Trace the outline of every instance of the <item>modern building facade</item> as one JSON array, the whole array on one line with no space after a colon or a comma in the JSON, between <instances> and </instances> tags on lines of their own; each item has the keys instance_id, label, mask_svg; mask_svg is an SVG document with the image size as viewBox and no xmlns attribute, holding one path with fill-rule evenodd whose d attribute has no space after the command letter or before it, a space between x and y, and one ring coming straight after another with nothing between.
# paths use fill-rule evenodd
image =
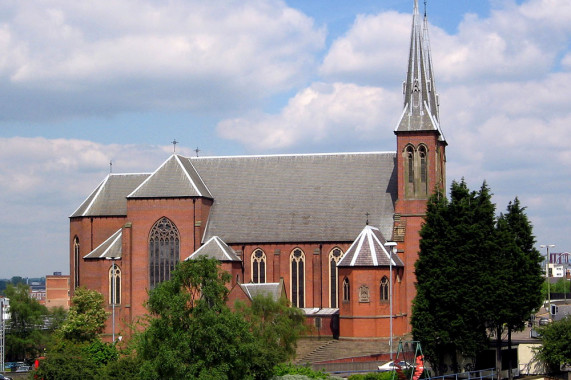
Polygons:
<instances>
[{"instance_id":1,"label":"modern building facade","mask_svg":"<svg viewBox=\"0 0 571 380\"><path fill-rule=\"evenodd\" d=\"M231 273L230 294L243 299L253 288L243 284L281 284L271 289L283 289L292 306L303 308L309 316L325 316L328 326L322 330L344 338L365 338L388 337L390 332L399 335L409 332L412 300L415 295L414 265L419 251L419 234L428 198L434 189L445 187L446 141L440 128L438 108L425 16L419 14L418 1L414 0L414 7L407 75L403 88L403 107L394 111L402 116L395 130L397 152L211 157L185 157L173 154L156 170L147 174L109 174L70 217L70 257L71 289L81 286L100 291L106 298L109 308L114 304L116 333L125 335L130 324L146 313L144 305L148 291L168 278L178 262L203 254L220 259L223 269ZM386 242L396 242L395 253Z\"/></svg>"}]
</instances>

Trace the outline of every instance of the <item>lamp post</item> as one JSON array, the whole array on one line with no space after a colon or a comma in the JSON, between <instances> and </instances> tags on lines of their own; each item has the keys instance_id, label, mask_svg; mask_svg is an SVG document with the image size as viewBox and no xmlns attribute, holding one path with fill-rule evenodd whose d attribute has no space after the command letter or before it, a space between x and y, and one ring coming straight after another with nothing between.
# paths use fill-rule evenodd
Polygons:
<instances>
[{"instance_id":1,"label":"lamp post","mask_svg":"<svg viewBox=\"0 0 571 380\"><path fill-rule=\"evenodd\" d=\"M548 310L550 318L551 318L551 305L550 286L549 265L550 258L549 257L549 248L552 248L556 246L553 244L548 244L546 245L540 245L540 248L546 248L546 276L548 291Z\"/></svg>"},{"instance_id":2,"label":"lamp post","mask_svg":"<svg viewBox=\"0 0 571 380\"><path fill-rule=\"evenodd\" d=\"M384 244L389 254L389 296L390 330L390 339L389 343L390 355L390 361L393 362L393 293L392 288L393 288L392 284L393 280L392 275L392 271L393 257L392 257L396 250L396 242L387 242Z\"/></svg>"}]
</instances>

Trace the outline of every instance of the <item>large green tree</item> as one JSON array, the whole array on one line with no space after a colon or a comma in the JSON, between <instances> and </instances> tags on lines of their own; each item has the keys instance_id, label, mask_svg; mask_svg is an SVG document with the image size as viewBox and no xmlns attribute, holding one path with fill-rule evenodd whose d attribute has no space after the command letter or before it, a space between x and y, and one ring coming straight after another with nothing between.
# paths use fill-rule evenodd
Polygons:
<instances>
[{"instance_id":1,"label":"large green tree","mask_svg":"<svg viewBox=\"0 0 571 380\"><path fill-rule=\"evenodd\" d=\"M559 373L562 365L571 366L571 316L568 316L563 319L539 328L539 332L542 340L542 345L538 352L539 358L547 364L550 373Z\"/></svg>"},{"instance_id":2,"label":"large green tree","mask_svg":"<svg viewBox=\"0 0 571 380\"><path fill-rule=\"evenodd\" d=\"M60 331L65 339L77 341L91 341L97 338L99 334L104 330L107 314L104 308L104 298L102 294L96 291L80 287L75 290L75 294L72 300L72 304L69 311L66 319L61 326Z\"/></svg>"},{"instance_id":3,"label":"large green tree","mask_svg":"<svg viewBox=\"0 0 571 380\"><path fill-rule=\"evenodd\" d=\"M262 379L269 378L276 359L267 355L268 349L252 331L251 325L238 313L232 312L226 305L228 290L225 285L229 280L229 274L220 270L218 260L201 258L180 263L172 274L171 279L160 284L150 292L147 305L150 315L147 328L137 337L136 350L141 364L139 377L145 379L167 378L186 379Z\"/></svg>"},{"instance_id":4,"label":"large green tree","mask_svg":"<svg viewBox=\"0 0 571 380\"><path fill-rule=\"evenodd\" d=\"M43 350L48 339L48 334L46 322L49 314L47 308L34 299L29 296L29 287L23 283L19 283L15 286L9 283L5 291L6 297L10 299L10 310L11 318L8 322L9 328L6 335L6 357L8 361L18 361L34 357Z\"/></svg>"},{"instance_id":5,"label":"large green tree","mask_svg":"<svg viewBox=\"0 0 571 380\"><path fill-rule=\"evenodd\" d=\"M490 188L484 183L478 191L470 191L465 182L452 182L449 201L441 192L436 192L430 199L427 206L426 220L420 232L421 236L419 258L415 266L417 281L417 295L414 301L411 321L414 337L422 343L423 351L437 373L444 372L444 363L448 358L453 362L453 371L458 369L457 359L460 355L464 357L473 357L487 344L487 334L486 325L489 319L490 306L492 301L488 296L493 293L495 284L489 270L496 250L495 231L495 207L491 200Z\"/></svg>"}]
</instances>

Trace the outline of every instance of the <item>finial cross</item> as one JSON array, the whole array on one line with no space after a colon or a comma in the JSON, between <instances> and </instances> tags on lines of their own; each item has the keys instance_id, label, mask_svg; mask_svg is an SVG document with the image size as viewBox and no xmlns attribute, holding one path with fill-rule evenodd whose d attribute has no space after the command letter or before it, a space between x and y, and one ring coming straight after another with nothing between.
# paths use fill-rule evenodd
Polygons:
<instances>
[{"instance_id":1,"label":"finial cross","mask_svg":"<svg viewBox=\"0 0 571 380\"><path fill-rule=\"evenodd\" d=\"M172 139L174 140L171 142L173 145L173 153L176 153L176 144L178 144L178 140L177 142L176 139Z\"/></svg>"},{"instance_id":2,"label":"finial cross","mask_svg":"<svg viewBox=\"0 0 571 380\"><path fill-rule=\"evenodd\" d=\"M197 154L201 151L200 150L197 146L194 151L195 151L196 155L196 157L200 156Z\"/></svg>"}]
</instances>

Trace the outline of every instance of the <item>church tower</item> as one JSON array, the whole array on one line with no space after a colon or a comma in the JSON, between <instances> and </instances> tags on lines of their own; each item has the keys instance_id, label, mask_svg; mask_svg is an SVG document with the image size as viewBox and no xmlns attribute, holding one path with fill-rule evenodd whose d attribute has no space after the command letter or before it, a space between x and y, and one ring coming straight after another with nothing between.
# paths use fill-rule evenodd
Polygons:
<instances>
[{"instance_id":1,"label":"church tower","mask_svg":"<svg viewBox=\"0 0 571 380\"><path fill-rule=\"evenodd\" d=\"M445 189L445 148L447 144L440 127L438 94L436 93L428 33L428 23L426 13L421 17L418 7L418 0L414 0L414 6L407 75L403 87L404 104L401 116L394 132L397 138L397 153L398 196L395 207L393 238L397 243L398 252L405 265L406 292L408 309L407 313L410 319L412 301L416 293L414 273L414 264L417 259L419 250L419 232L423 222L428 198L436 188Z\"/></svg>"}]
</instances>

